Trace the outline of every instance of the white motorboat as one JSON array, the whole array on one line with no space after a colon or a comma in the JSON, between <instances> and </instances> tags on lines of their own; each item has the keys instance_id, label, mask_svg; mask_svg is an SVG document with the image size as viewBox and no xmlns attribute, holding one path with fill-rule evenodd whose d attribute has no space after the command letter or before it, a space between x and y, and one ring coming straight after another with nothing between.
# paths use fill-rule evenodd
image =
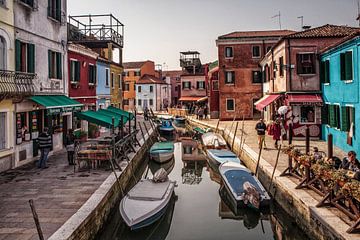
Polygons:
<instances>
[{"instance_id":1,"label":"white motorboat","mask_svg":"<svg viewBox=\"0 0 360 240\"><path fill-rule=\"evenodd\" d=\"M215 149L213 148L220 149L225 149L227 148L227 144L225 140L220 134L212 132L206 132L208 133L204 133L201 137L202 141L202 143L206 149Z\"/></svg>"}]
</instances>

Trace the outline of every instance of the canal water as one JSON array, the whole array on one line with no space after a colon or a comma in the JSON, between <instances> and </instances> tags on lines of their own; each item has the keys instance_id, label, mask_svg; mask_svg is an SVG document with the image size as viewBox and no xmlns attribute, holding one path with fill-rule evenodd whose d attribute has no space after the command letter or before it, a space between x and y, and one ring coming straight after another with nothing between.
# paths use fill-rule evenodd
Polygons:
<instances>
[{"instance_id":1,"label":"canal water","mask_svg":"<svg viewBox=\"0 0 360 240\"><path fill-rule=\"evenodd\" d=\"M122 220L117 206L113 211L109 221L105 224L105 228L101 231L97 239L141 240L152 239L161 240L165 239L172 240L191 240L234 239L283 239L304 240L308 238L297 226L291 218L278 206L274 203L269 211L262 213L255 212L251 210L237 211L235 213L228 207L227 200L227 192L220 189L220 177L218 173L208 166L205 157L200 150L191 146L191 139L175 143L175 156L173 160L161 166L151 160L147 161L148 165L137 174L142 177L151 177L154 172L161 167L168 171L170 179L177 182L177 187L164 216L157 222L149 226L139 230L131 231Z\"/></svg>"}]
</instances>

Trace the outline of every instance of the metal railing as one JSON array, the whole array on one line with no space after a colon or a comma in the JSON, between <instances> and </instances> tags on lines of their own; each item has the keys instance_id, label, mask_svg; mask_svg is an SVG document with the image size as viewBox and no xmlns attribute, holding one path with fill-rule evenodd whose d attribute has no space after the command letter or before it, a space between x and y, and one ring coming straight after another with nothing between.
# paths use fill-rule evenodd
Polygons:
<instances>
[{"instance_id":1,"label":"metal railing","mask_svg":"<svg viewBox=\"0 0 360 240\"><path fill-rule=\"evenodd\" d=\"M30 96L34 94L34 79L38 76L35 74L31 73L17 72L5 70L0 70L0 94L1 98L13 97L26 96Z\"/></svg>"}]
</instances>

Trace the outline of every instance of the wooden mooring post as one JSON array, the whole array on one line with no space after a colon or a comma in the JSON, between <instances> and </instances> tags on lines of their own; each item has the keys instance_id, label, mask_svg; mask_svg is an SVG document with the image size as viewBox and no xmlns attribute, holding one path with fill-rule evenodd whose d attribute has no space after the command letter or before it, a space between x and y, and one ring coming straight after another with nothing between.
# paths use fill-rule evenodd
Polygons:
<instances>
[{"instance_id":1,"label":"wooden mooring post","mask_svg":"<svg viewBox=\"0 0 360 240\"><path fill-rule=\"evenodd\" d=\"M332 158L333 158L333 136L332 134L328 134L327 139L328 144L328 148L327 151L328 149L327 155L329 159Z\"/></svg>"},{"instance_id":2,"label":"wooden mooring post","mask_svg":"<svg viewBox=\"0 0 360 240\"><path fill-rule=\"evenodd\" d=\"M236 122L236 125L234 134L231 147L232 151L234 151L234 145L237 132L239 122ZM241 143L240 144L241 146Z\"/></svg>"},{"instance_id":3,"label":"wooden mooring post","mask_svg":"<svg viewBox=\"0 0 360 240\"><path fill-rule=\"evenodd\" d=\"M44 240L44 238L43 234L39 220L34 204L33 199L30 199L29 202L33 217L33 219L34 219L37 230L39 237L40 240Z\"/></svg>"},{"instance_id":4,"label":"wooden mooring post","mask_svg":"<svg viewBox=\"0 0 360 240\"><path fill-rule=\"evenodd\" d=\"M310 132L309 127L306 127L305 134L305 142L306 150L306 154L309 154L310 152Z\"/></svg>"},{"instance_id":5,"label":"wooden mooring post","mask_svg":"<svg viewBox=\"0 0 360 240\"><path fill-rule=\"evenodd\" d=\"M289 125L288 132L289 130L289 134L288 143L290 146L292 144L293 136L293 127L291 122Z\"/></svg>"},{"instance_id":6,"label":"wooden mooring post","mask_svg":"<svg viewBox=\"0 0 360 240\"><path fill-rule=\"evenodd\" d=\"M215 133L217 133L220 121L220 119L218 119L215 131Z\"/></svg>"},{"instance_id":7,"label":"wooden mooring post","mask_svg":"<svg viewBox=\"0 0 360 240\"><path fill-rule=\"evenodd\" d=\"M276 160L272 174L269 187L269 191L271 192L272 182L273 184L273 179L278 163L279 158L282 145L280 143L278 150Z\"/></svg>"},{"instance_id":8,"label":"wooden mooring post","mask_svg":"<svg viewBox=\"0 0 360 240\"><path fill-rule=\"evenodd\" d=\"M261 143L261 144L258 156L257 163L255 171L255 175L256 177L258 172L260 160L261 159L261 155L263 147L263 143L264 141L262 138Z\"/></svg>"},{"instance_id":9,"label":"wooden mooring post","mask_svg":"<svg viewBox=\"0 0 360 240\"><path fill-rule=\"evenodd\" d=\"M140 123L139 122L139 127L144 141L144 145L146 141L143 129L142 128Z\"/></svg>"}]
</instances>

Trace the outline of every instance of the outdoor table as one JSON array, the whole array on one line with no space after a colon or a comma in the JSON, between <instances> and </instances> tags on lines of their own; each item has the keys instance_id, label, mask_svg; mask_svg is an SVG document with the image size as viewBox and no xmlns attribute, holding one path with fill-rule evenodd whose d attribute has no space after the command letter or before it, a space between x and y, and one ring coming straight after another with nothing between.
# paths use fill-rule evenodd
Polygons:
<instances>
[{"instance_id":1,"label":"outdoor table","mask_svg":"<svg viewBox=\"0 0 360 240\"><path fill-rule=\"evenodd\" d=\"M86 161L88 165L90 162L90 167L95 169L96 168L98 167L100 161L109 161L112 156L112 154L111 150L91 150L87 149L89 150L80 150L77 154L77 158L79 169L80 167L80 162L82 161Z\"/></svg>"}]
</instances>

